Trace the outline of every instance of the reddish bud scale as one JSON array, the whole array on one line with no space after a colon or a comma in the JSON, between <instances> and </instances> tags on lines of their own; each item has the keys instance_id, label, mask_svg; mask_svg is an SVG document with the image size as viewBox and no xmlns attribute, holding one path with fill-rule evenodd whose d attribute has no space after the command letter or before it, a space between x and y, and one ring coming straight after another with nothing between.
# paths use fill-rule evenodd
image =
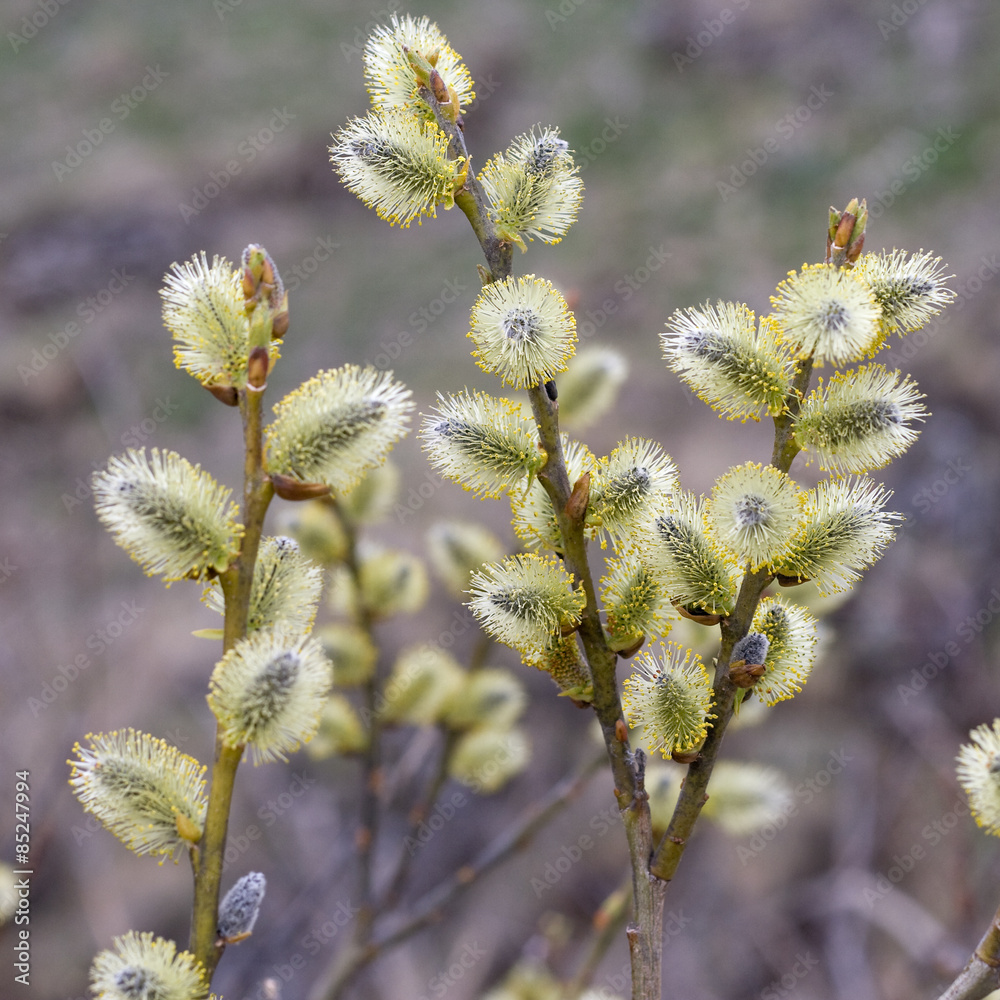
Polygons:
<instances>
[{"instance_id":1,"label":"reddish bud scale","mask_svg":"<svg viewBox=\"0 0 1000 1000\"><path fill-rule=\"evenodd\" d=\"M234 407L238 405L239 400L238 391L235 386L229 385L205 385L204 387L217 399L225 405Z\"/></svg>"},{"instance_id":2,"label":"reddish bud scale","mask_svg":"<svg viewBox=\"0 0 1000 1000\"><path fill-rule=\"evenodd\" d=\"M256 347L251 351L248 362L247 375L248 385L256 389L262 389L266 384L269 367L269 358L267 349L263 347Z\"/></svg>"},{"instance_id":3,"label":"reddish bud scale","mask_svg":"<svg viewBox=\"0 0 1000 1000\"><path fill-rule=\"evenodd\" d=\"M583 521L589 503L590 487L590 473L586 472L575 482L565 508L566 515L575 522Z\"/></svg>"},{"instance_id":4,"label":"reddish bud scale","mask_svg":"<svg viewBox=\"0 0 1000 1000\"><path fill-rule=\"evenodd\" d=\"M269 477L276 494L283 499L291 501L300 501L320 498L330 493L330 487L323 483L304 483L287 476L276 473L272 473Z\"/></svg>"}]
</instances>

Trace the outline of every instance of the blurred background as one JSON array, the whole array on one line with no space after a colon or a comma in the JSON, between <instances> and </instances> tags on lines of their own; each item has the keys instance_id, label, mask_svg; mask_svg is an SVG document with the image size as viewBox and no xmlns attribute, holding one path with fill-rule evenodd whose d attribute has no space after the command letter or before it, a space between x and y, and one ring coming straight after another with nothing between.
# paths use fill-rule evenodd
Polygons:
<instances>
[{"instance_id":1,"label":"blurred background","mask_svg":"<svg viewBox=\"0 0 1000 1000\"><path fill-rule=\"evenodd\" d=\"M203 694L215 654L190 632L217 624L194 586L148 580L97 524L90 498L90 472L130 445L174 449L236 487L240 468L240 421L173 366L157 293L166 269L202 250L234 260L249 241L268 247L290 287L292 326L270 386L272 402L320 368L387 357L425 410L437 391L497 387L473 366L464 333L476 291L478 248L458 211L403 231L388 226L341 188L327 161L330 132L367 109L360 52L369 29L396 9L433 17L468 63L480 98L466 116L467 142L477 165L536 123L558 125L583 165L587 190L580 219L560 246L532 245L514 266L547 277L574 299L583 342L616 346L632 370L616 410L585 438L599 456L627 434L655 437L676 460L687 488L704 492L732 464L769 455L769 428L721 422L662 365L657 335L673 309L726 297L762 310L786 271L823 258L827 207L865 196L871 209L867 248L929 248L949 262L958 299L945 316L891 349L885 361L915 374L933 414L916 445L883 473L907 522L886 556L824 623L823 659L801 696L726 737L728 755L781 768L793 791L788 810L755 841L702 823L668 899L665 996L703 1000L785 996L867 999L931 996L963 963L1000 901L1000 844L974 828L954 777L953 759L970 729L998 715L1000 420L1000 263L1000 8L989 0L676 0L668 3L580 0L406 3L237 0L125 3L118 0L7 0L0 28L0 462L4 483L0 513L0 857L12 861L14 771L31 769L31 983L19 998L82 998L92 956L131 927L186 941L191 880L187 867L135 857L85 815L68 789L66 759L84 734L135 725L209 760L213 729ZM241 770L231 829L264 831L227 869L226 886L248 869L266 872L270 890L252 942L226 951L214 987L229 1000L265 996L269 977L285 1000L301 999L341 944L357 883L351 864L358 767L299 755L289 763ZM473 889L439 923L391 952L355 986L354 997L478 997L527 955L569 974L582 956L573 944L626 871L622 833L598 837L582 864L541 895L531 886L614 802L603 770L529 848ZM534 763L499 795L477 799L423 850L406 900L456 869L517 813L594 752L585 718L540 674L516 667L533 696L527 717ZM430 473L412 434L395 449L403 498L431 482L429 501L381 529L392 543L423 552L422 532L436 519L484 519L514 547L503 503L482 504ZM456 611L440 592L425 611L385 629L385 663L400 644L437 637ZM626 988L624 938L610 948L594 980L603 997ZM4 982L11 981L12 927L0 929ZM517 666L509 650L494 651L495 663Z\"/></svg>"}]
</instances>

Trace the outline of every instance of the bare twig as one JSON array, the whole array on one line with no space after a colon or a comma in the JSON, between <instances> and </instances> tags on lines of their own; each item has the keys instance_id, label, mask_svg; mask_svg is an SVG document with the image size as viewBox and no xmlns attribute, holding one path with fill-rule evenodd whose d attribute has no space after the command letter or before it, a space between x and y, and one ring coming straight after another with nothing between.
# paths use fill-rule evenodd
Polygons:
<instances>
[{"instance_id":1,"label":"bare twig","mask_svg":"<svg viewBox=\"0 0 1000 1000\"><path fill-rule=\"evenodd\" d=\"M994 915L989 926L963 970L947 989L940 995L939 1000L980 1000L1000 987L1000 908Z\"/></svg>"},{"instance_id":2,"label":"bare twig","mask_svg":"<svg viewBox=\"0 0 1000 1000\"><path fill-rule=\"evenodd\" d=\"M576 1000L591 983L601 960L618 937L628 920L632 895L632 877L631 870L620 885L607 897L595 916L593 922L593 933L590 948L576 973L566 986L564 992L565 1000Z\"/></svg>"},{"instance_id":3,"label":"bare twig","mask_svg":"<svg viewBox=\"0 0 1000 1000\"><path fill-rule=\"evenodd\" d=\"M446 906L484 876L528 845L535 834L540 830L574 798L589 778L604 762L603 755L595 758L578 771L559 782L539 801L530 806L474 858L417 900L407 913L396 918L387 930L375 934L362 946L356 940L338 955L310 992L310 1000L338 1000L356 976L381 953L398 944L440 918Z\"/></svg>"}]
</instances>

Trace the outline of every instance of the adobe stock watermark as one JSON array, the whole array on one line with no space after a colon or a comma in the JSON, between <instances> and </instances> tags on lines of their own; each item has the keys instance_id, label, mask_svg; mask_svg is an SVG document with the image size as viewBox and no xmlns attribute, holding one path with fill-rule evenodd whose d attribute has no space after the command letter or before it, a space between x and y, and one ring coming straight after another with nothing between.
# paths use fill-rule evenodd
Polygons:
<instances>
[{"instance_id":1,"label":"adobe stock watermark","mask_svg":"<svg viewBox=\"0 0 1000 1000\"><path fill-rule=\"evenodd\" d=\"M502 743L498 750L466 778L462 781L470 791L456 790L447 799L437 802L427 816L417 824L413 834L405 836L403 843L410 857L430 842L455 816L490 784L498 769L502 768L510 759L513 750L519 744L509 739Z\"/></svg>"},{"instance_id":2,"label":"adobe stock watermark","mask_svg":"<svg viewBox=\"0 0 1000 1000\"><path fill-rule=\"evenodd\" d=\"M453 961L451 961L447 969L443 970L429 980L424 993L420 996L419 1000L428 1000L445 996L481 959L487 956L487 951L476 941L465 943Z\"/></svg>"},{"instance_id":3,"label":"adobe stock watermark","mask_svg":"<svg viewBox=\"0 0 1000 1000\"><path fill-rule=\"evenodd\" d=\"M603 808L589 820L588 827L594 834L580 834L573 843L561 845L554 859L546 862L540 876L532 876L529 883L537 898L552 890L572 868L576 864L611 830L620 825L622 821L618 810L610 808Z\"/></svg>"},{"instance_id":4,"label":"adobe stock watermark","mask_svg":"<svg viewBox=\"0 0 1000 1000\"><path fill-rule=\"evenodd\" d=\"M372 710L365 705L358 710L364 725L369 725L373 716L383 713L392 702L407 690L421 672L414 657L407 669L399 676L394 678L385 686L384 690L377 693ZM459 638L475 626L477 620L470 610L466 609L463 613L456 610L453 614L448 627L442 630L434 640L427 644L430 655L441 649L449 650Z\"/></svg>"},{"instance_id":5,"label":"adobe stock watermark","mask_svg":"<svg viewBox=\"0 0 1000 1000\"><path fill-rule=\"evenodd\" d=\"M15 53L38 35L70 0L40 0L32 14L23 17L19 25L19 32L7 32L7 39Z\"/></svg>"},{"instance_id":6,"label":"adobe stock watermark","mask_svg":"<svg viewBox=\"0 0 1000 1000\"><path fill-rule=\"evenodd\" d=\"M121 601L121 610L102 626L90 634L83 644L86 651L78 652L71 661L58 666L55 675L43 682L37 696L27 698L27 705L35 719L60 697L94 662L93 657L101 656L116 643L131 625L144 613L145 609L133 601Z\"/></svg>"},{"instance_id":7,"label":"adobe stock watermark","mask_svg":"<svg viewBox=\"0 0 1000 1000\"><path fill-rule=\"evenodd\" d=\"M46 343L42 347L33 349L29 363L18 365L17 371L24 385L32 379L38 377L59 354L89 325L110 306L117 296L121 294L136 277L122 268L111 271L111 277L106 286L93 295L89 296L77 305L75 313L81 319L68 322L62 329L48 334Z\"/></svg>"},{"instance_id":8,"label":"adobe stock watermark","mask_svg":"<svg viewBox=\"0 0 1000 1000\"><path fill-rule=\"evenodd\" d=\"M236 146L235 156L226 161L221 169L209 172L209 182L192 189L190 203L179 202L178 209L184 222L189 225L191 219L199 215L228 186L230 182L282 133L297 116L284 107L273 108L271 116L265 125L250 134Z\"/></svg>"},{"instance_id":9,"label":"adobe stock watermark","mask_svg":"<svg viewBox=\"0 0 1000 1000\"><path fill-rule=\"evenodd\" d=\"M936 130L935 138L921 152L906 159L902 164L884 190L876 189L871 197L867 199L870 219L878 219L928 170L934 165L942 154L948 151L962 135L949 128L941 127Z\"/></svg>"},{"instance_id":10,"label":"adobe stock watermark","mask_svg":"<svg viewBox=\"0 0 1000 1000\"><path fill-rule=\"evenodd\" d=\"M956 289L956 299L954 305L956 311L960 311L973 298L982 290L983 286L992 280L1000 271L1000 264L995 253L988 257L984 255L980 259L980 266L971 276L963 280Z\"/></svg>"},{"instance_id":11,"label":"adobe stock watermark","mask_svg":"<svg viewBox=\"0 0 1000 1000\"><path fill-rule=\"evenodd\" d=\"M179 404L173 402L169 396L162 400L157 398L155 405L150 414L135 424L122 434L120 439L123 446L138 448L144 445L153 435L158 428L174 413L179 409Z\"/></svg>"},{"instance_id":12,"label":"adobe stock watermark","mask_svg":"<svg viewBox=\"0 0 1000 1000\"><path fill-rule=\"evenodd\" d=\"M475 98L467 107L464 112L466 114L478 108L480 104L492 97L500 87L500 81L496 80L490 75L477 76L475 83Z\"/></svg>"},{"instance_id":13,"label":"adobe stock watermark","mask_svg":"<svg viewBox=\"0 0 1000 1000\"><path fill-rule=\"evenodd\" d=\"M180 408L169 396L164 399L157 398L150 413L120 435L120 442L125 447L140 447L147 443L159 427L164 423ZM73 491L63 493L60 498L65 510L68 514L90 499L93 493L92 481L77 476ZM99 471L105 467L103 463L93 462L94 471Z\"/></svg>"},{"instance_id":14,"label":"adobe stock watermark","mask_svg":"<svg viewBox=\"0 0 1000 1000\"><path fill-rule=\"evenodd\" d=\"M555 30L557 25L564 22L575 13L587 0L561 0L556 8L548 8L545 13L547 23L552 30Z\"/></svg>"},{"instance_id":15,"label":"adobe stock watermark","mask_svg":"<svg viewBox=\"0 0 1000 1000\"><path fill-rule=\"evenodd\" d=\"M931 482L925 482L910 500L916 513L907 512L903 522L896 527L895 535L897 539L913 529L918 524L921 517L927 513L956 487L974 467L972 461L961 455L950 459Z\"/></svg>"},{"instance_id":16,"label":"adobe stock watermark","mask_svg":"<svg viewBox=\"0 0 1000 1000\"><path fill-rule=\"evenodd\" d=\"M356 28L351 42L341 42L340 47L342 53L348 62L356 56L362 58L367 39L377 27L388 25L393 14L399 14L402 10L403 4L397 0L388 0L384 8L368 11L371 15L371 20Z\"/></svg>"},{"instance_id":17,"label":"adobe stock watermark","mask_svg":"<svg viewBox=\"0 0 1000 1000\"><path fill-rule=\"evenodd\" d=\"M824 84L812 86L808 97L792 111L785 115L775 123L771 133L759 146L748 148L744 159L731 165L727 181L717 181L716 186L724 202L739 192L750 177L756 174L781 147L795 136L834 95L834 91Z\"/></svg>"},{"instance_id":18,"label":"adobe stock watermark","mask_svg":"<svg viewBox=\"0 0 1000 1000\"><path fill-rule=\"evenodd\" d=\"M722 35L726 27L736 21L737 13L744 12L749 6L750 0L735 0L736 11L729 7L724 7L717 17L704 19L697 33L686 37L684 52L674 51L673 60L676 68L680 74L707 50L716 39Z\"/></svg>"},{"instance_id":19,"label":"adobe stock watermark","mask_svg":"<svg viewBox=\"0 0 1000 1000\"><path fill-rule=\"evenodd\" d=\"M319 270L320 265L328 261L332 255L333 251L340 248L341 244L335 241L329 235L318 237L315 242L315 249L308 255L290 268L281 268L281 275L286 291L290 294L298 290L305 281Z\"/></svg>"},{"instance_id":20,"label":"adobe stock watermark","mask_svg":"<svg viewBox=\"0 0 1000 1000\"><path fill-rule=\"evenodd\" d=\"M961 654L994 620L1000 613L1000 587L993 587L987 601L973 614L968 615L955 629L956 636L963 641L949 640L938 650L929 652L923 662L911 671L908 683L897 685L897 693L904 705L924 691L927 687L945 668L954 663Z\"/></svg>"},{"instance_id":21,"label":"adobe stock watermark","mask_svg":"<svg viewBox=\"0 0 1000 1000\"><path fill-rule=\"evenodd\" d=\"M414 831L414 835L409 835L404 838L404 845L410 857L428 843L454 818L458 811L468 805L471 800L471 796L463 791L455 791L443 801L436 802L432 810L417 825Z\"/></svg>"},{"instance_id":22,"label":"adobe stock watermark","mask_svg":"<svg viewBox=\"0 0 1000 1000\"><path fill-rule=\"evenodd\" d=\"M912 502L918 511L925 513L951 491L953 487L962 481L967 473L973 470L972 464L963 455L949 460L942 474L930 484L922 487L912 498Z\"/></svg>"},{"instance_id":23,"label":"adobe stock watermark","mask_svg":"<svg viewBox=\"0 0 1000 1000\"><path fill-rule=\"evenodd\" d=\"M408 519L416 515L444 484L444 480L427 470L417 487L410 487L405 502L397 501L392 508L398 523L405 524Z\"/></svg>"},{"instance_id":24,"label":"adobe stock watermark","mask_svg":"<svg viewBox=\"0 0 1000 1000\"><path fill-rule=\"evenodd\" d=\"M338 938L341 932L355 921L361 910L348 899L337 903L332 910L320 914L319 919L301 939L296 950L283 956L283 961L272 964L271 969L265 970L254 992L243 994L244 1000L274 1000L282 995L282 989L309 965L309 959L314 957Z\"/></svg>"},{"instance_id":25,"label":"adobe stock watermark","mask_svg":"<svg viewBox=\"0 0 1000 1000\"><path fill-rule=\"evenodd\" d=\"M812 969L820 964L820 960L807 951L796 953L796 960L792 967L779 978L771 981L758 995L761 1000L780 1000L795 993L800 982L808 976Z\"/></svg>"},{"instance_id":26,"label":"adobe stock watermark","mask_svg":"<svg viewBox=\"0 0 1000 1000\"><path fill-rule=\"evenodd\" d=\"M317 783L317 779L309 777L306 772L293 772L292 778L288 785L280 794L264 803L257 811L256 817L260 822L250 823L237 833L229 832L223 860L226 866L233 864L263 838L265 829L270 827L299 801L309 788Z\"/></svg>"},{"instance_id":27,"label":"adobe stock watermark","mask_svg":"<svg viewBox=\"0 0 1000 1000\"><path fill-rule=\"evenodd\" d=\"M888 19L880 18L876 24L883 40L887 40L889 36L903 27L910 18L926 4L929 0L902 0L902 3L894 3L890 11Z\"/></svg>"},{"instance_id":28,"label":"adobe stock watermark","mask_svg":"<svg viewBox=\"0 0 1000 1000\"><path fill-rule=\"evenodd\" d=\"M797 784L789 801L773 818L750 837L746 846L740 845L737 849L737 855L742 865L759 856L782 829L786 827L791 818L797 815L801 806L808 805L824 790L831 785L836 776L855 758L842 747L830 753L826 765L809 778Z\"/></svg>"},{"instance_id":29,"label":"adobe stock watermark","mask_svg":"<svg viewBox=\"0 0 1000 1000\"><path fill-rule=\"evenodd\" d=\"M917 864L927 858L930 851L937 847L948 834L958 826L960 821L969 816L969 808L965 798L960 798L955 801L953 808L922 828L919 839L901 854L894 855L890 866L876 877L874 887L868 887L863 891L864 899L869 908L873 908L913 871Z\"/></svg>"},{"instance_id":30,"label":"adobe stock watermark","mask_svg":"<svg viewBox=\"0 0 1000 1000\"><path fill-rule=\"evenodd\" d=\"M601 155L605 152L609 145L614 144L628 127L628 123L621 121L619 116L612 117L605 117L603 130L582 148L574 150L574 162L578 167L581 173Z\"/></svg>"},{"instance_id":31,"label":"adobe stock watermark","mask_svg":"<svg viewBox=\"0 0 1000 1000\"><path fill-rule=\"evenodd\" d=\"M94 126L82 129L82 138L74 144L66 146L67 155L64 159L52 161L52 165L56 178L60 183L99 148L107 136L111 135L119 124L123 121L151 95L170 74L158 65L153 67L146 65L145 75L140 82L113 100L109 108L111 115L100 118Z\"/></svg>"},{"instance_id":32,"label":"adobe stock watermark","mask_svg":"<svg viewBox=\"0 0 1000 1000\"><path fill-rule=\"evenodd\" d=\"M605 298L597 309L585 309L582 315L576 309L577 329L578 338L581 342L595 336L598 332L618 310L620 305L628 301L644 286L672 255L664 250L664 244L649 247L645 261L634 269L620 277L613 285L614 297Z\"/></svg>"},{"instance_id":33,"label":"adobe stock watermark","mask_svg":"<svg viewBox=\"0 0 1000 1000\"><path fill-rule=\"evenodd\" d=\"M306 772L293 772L291 782L279 795L266 801L257 811L256 817L260 822L250 823L240 831L229 835L223 859L225 866L231 865L251 849L253 845L263 839L264 831L270 827L299 801L309 788L317 783L317 779L308 776Z\"/></svg>"},{"instance_id":34,"label":"adobe stock watermark","mask_svg":"<svg viewBox=\"0 0 1000 1000\"><path fill-rule=\"evenodd\" d=\"M413 312L407 318L408 328L393 336L380 338L374 357L365 359L363 366L371 365L379 370L388 370L402 353L414 343L414 336L423 335L437 323L451 305L458 301L460 296L466 292L470 286L456 278L450 278L445 280L439 294L429 302Z\"/></svg>"}]
</instances>

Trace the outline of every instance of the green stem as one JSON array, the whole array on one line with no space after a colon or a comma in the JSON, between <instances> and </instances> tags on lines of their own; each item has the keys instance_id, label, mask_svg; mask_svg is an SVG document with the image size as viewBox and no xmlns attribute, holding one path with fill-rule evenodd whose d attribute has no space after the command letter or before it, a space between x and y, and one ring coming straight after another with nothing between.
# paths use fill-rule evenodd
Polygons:
<instances>
[{"instance_id":1,"label":"green stem","mask_svg":"<svg viewBox=\"0 0 1000 1000\"><path fill-rule=\"evenodd\" d=\"M633 869L634 919L627 931L631 955L633 1000L657 1000L660 996L662 941L661 929L664 886L650 874L649 861L653 849L648 799L643 786L643 753L630 754L616 677L617 654L609 649L599 615L596 590L588 561L582 511L566 511L573 485L569 482L558 424L558 408L544 386L533 386L528 391L541 443L548 457L538 476L552 503L560 529L564 566L585 593L586 604L578 632L591 673L594 690L593 706L601 726L615 784L614 790L625 827ZM456 193L456 203L469 219L488 264L491 281L507 279L512 272L512 246L497 239L488 208L488 200L473 173L463 131L443 113L428 89L421 89L421 95L434 110L438 124L448 136L451 156L464 158L470 166L464 188Z\"/></svg>"},{"instance_id":2,"label":"green stem","mask_svg":"<svg viewBox=\"0 0 1000 1000\"><path fill-rule=\"evenodd\" d=\"M650 871L667 882L673 877L707 796L707 788L727 728L733 716L737 690L728 677L733 646L749 632L760 598L773 577L768 570L745 573L733 613L720 623L721 640L712 693L715 719L698 757L690 766L668 828L654 854ZM783 413L774 418L775 433L771 464L786 474L800 448L794 437L794 423L812 373L812 357L799 361Z\"/></svg>"},{"instance_id":3,"label":"green stem","mask_svg":"<svg viewBox=\"0 0 1000 1000\"><path fill-rule=\"evenodd\" d=\"M589 564L582 517L573 516L566 508L572 491L563 454L557 418L557 408L542 387L531 387L528 392L541 443L547 454L547 461L538 474L538 478L548 494L556 514L563 546L562 557L566 569L583 589L586 602L578 632L591 673L594 687L593 706L601 725L611 762L619 808L628 809L641 791L636 785L635 769L628 757L628 745L618 738L624 721L616 680L617 653L609 649L600 619L595 585Z\"/></svg>"},{"instance_id":4,"label":"green stem","mask_svg":"<svg viewBox=\"0 0 1000 1000\"><path fill-rule=\"evenodd\" d=\"M217 728L215 751L205 825L195 868L190 950L204 967L209 981L224 950L217 942L217 920L223 862L235 777L245 747L228 747ZM239 558L219 577L225 598L224 653L246 636L254 570L266 512L274 491L263 467L262 392L249 389L241 392L241 410L244 428L244 487L242 516L244 529Z\"/></svg>"},{"instance_id":5,"label":"green stem","mask_svg":"<svg viewBox=\"0 0 1000 1000\"><path fill-rule=\"evenodd\" d=\"M485 193L475 176L461 126L450 120L443 112L429 89L421 88L421 96L434 111L438 125L449 138L449 153L455 159L463 159L467 166L467 176L463 187L455 193L455 203L467 217L481 246L489 268L491 281L503 280L511 274L513 247L497 238L489 212L489 204Z\"/></svg>"},{"instance_id":6,"label":"green stem","mask_svg":"<svg viewBox=\"0 0 1000 1000\"><path fill-rule=\"evenodd\" d=\"M669 825L653 857L651 872L666 882L672 880L707 796L707 788L727 727L733 716L737 688L729 679L729 668L733 647L749 630L762 593L773 577L767 570L747 573L744 578L733 613L721 622L721 641L712 694L715 719L697 759L690 765Z\"/></svg>"}]
</instances>

